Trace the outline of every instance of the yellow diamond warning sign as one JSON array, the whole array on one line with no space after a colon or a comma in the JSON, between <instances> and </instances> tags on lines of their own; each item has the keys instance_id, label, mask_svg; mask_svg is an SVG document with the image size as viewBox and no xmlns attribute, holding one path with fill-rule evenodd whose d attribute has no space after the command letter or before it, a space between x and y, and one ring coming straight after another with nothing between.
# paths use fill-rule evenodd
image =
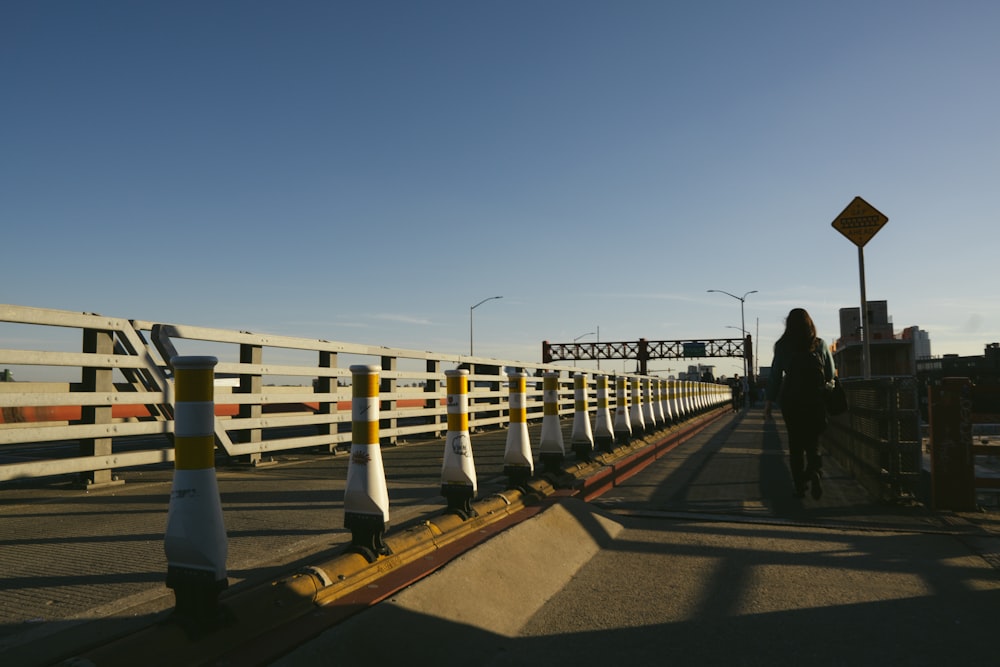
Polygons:
<instances>
[{"instance_id":1,"label":"yellow diamond warning sign","mask_svg":"<svg viewBox=\"0 0 1000 667\"><path fill-rule=\"evenodd\" d=\"M860 248L862 247L888 222L888 218L860 197L855 197L839 216L833 221L832 226L840 232Z\"/></svg>"}]
</instances>

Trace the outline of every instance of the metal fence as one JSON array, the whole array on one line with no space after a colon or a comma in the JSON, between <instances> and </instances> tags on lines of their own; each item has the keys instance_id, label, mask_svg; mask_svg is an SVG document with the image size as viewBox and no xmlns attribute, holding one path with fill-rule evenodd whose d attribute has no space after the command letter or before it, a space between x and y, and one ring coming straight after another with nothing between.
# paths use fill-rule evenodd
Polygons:
<instances>
[{"instance_id":1,"label":"metal fence","mask_svg":"<svg viewBox=\"0 0 1000 667\"><path fill-rule=\"evenodd\" d=\"M0 382L0 481L76 473L85 485L117 484L113 470L172 461L173 408L171 358L177 355L212 355L220 359L215 368L216 443L221 454L253 464L282 451L317 448L334 449L351 444L351 364L380 365L380 438L388 446L409 438L442 437L447 429L445 369L469 369L469 426L472 431L504 426L507 422L507 373L518 369L530 375L526 397L529 420L543 418L543 372L558 372L558 415L571 415L575 409L573 377L581 368L503 360L117 318L91 314L0 304L0 323L26 329L16 339L39 349L0 348L0 365L56 368L79 376L64 383ZM53 329L70 330L80 352L50 349L47 332ZM671 393L708 392L705 384L671 381ZM607 399L610 410L618 406L611 381ZM588 382L589 405L596 405L594 382Z\"/></svg>"},{"instance_id":2,"label":"metal fence","mask_svg":"<svg viewBox=\"0 0 1000 667\"><path fill-rule=\"evenodd\" d=\"M850 409L846 414L830 419L829 426L823 435L823 444L835 459L861 482L873 497L886 502L906 502L919 497L922 469L921 419L917 397L917 382L915 377L884 377L872 379L850 379L841 381L847 393Z\"/></svg>"}]
</instances>

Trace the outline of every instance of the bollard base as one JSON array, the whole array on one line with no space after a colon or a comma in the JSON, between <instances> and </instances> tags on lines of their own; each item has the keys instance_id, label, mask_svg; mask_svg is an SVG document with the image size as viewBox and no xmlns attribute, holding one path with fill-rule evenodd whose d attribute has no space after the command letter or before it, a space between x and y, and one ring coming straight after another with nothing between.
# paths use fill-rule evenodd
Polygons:
<instances>
[{"instance_id":1,"label":"bollard base","mask_svg":"<svg viewBox=\"0 0 1000 667\"><path fill-rule=\"evenodd\" d=\"M614 439L615 445L620 447L629 445L631 440L632 434L631 432L624 431L620 431L615 433Z\"/></svg>"},{"instance_id":2,"label":"bollard base","mask_svg":"<svg viewBox=\"0 0 1000 667\"><path fill-rule=\"evenodd\" d=\"M443 484L441 490L447 502L447 512L458 515L464 520L478 516L478 514L471 504L475 497L475 491L472 486L464 484L456 484Z\"/></svg>"},{"instance_id":3,"label":"bollard base","mask_svg":"<svg viewBox=\"0 0 1000 667\"><path fill-rule=\"evenodd\" d=\"M611 453L614 448L614 437L610 436L598 436L595 440L595 445L598 450L607 453Z\"/></svg>"},{"instance_id":4,"label":"bollard base","mask_svg":"<svg viewBox=\"0 0 1000 667\"><path fill-rule=\"evenodd\" d=\"M543 474L559 475L562 471L562 464L564 460L564 454L560 453L556 453L542 452L539 457L543 466Z\"/></svg>"},{"instance_id":5,"label":"bollard base","mask_svg":"<svg viewBox=\"0 0 1000 667\"><path fill-rule=\"evenodd\" d=\"M392 553L390 549L383 539L387 524L380 515L373 515L357 513L345 513L345 528L350 529L352 533L352 549L366 558L369 563L374 563L381 556L386 556Z\"/></svg>"},{"instance_id":6,"label":"bollard base","mask_svg":"<svg viewBox=\"0 0 1000 667\"><path fill-rule=\"evenodd\" d=\"M218 603L219 594L228 587L228 579L215 580L213 572L180 566L168 566L166 586L175 592L175 609L166 621L181 626L189 637L195 638L200 637L231 623L233 618L230 611Z\"/></svg>"},{"instance_id":7,"label":"bollard base","mask_svg":"<svg viewBox=\"0 0 1000 667\"><path fill-rule=\"evenodd\" d=\"M594 449L593 443L587 442L579 442L577 443L572 443L572 448L575 455L579 461L588 462L592 460L592 456Z\"/></svg>"},{"instance_id":8,"label":"bollard base","mask_svg":"<svg viewBox=\"0 0 1000 667\"><path fill-rule=\"evenodd\" d=\"M515 465L506 465L504 468L504 474L508 479L508 489L517 489L525 487L531 478L532 470L529 466Z\"/></svg>"}]
</instances>

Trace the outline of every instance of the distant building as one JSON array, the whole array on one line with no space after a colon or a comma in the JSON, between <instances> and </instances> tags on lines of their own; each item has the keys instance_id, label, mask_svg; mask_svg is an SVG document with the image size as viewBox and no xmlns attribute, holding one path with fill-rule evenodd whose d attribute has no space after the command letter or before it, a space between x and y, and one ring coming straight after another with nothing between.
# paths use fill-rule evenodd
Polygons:
<instances>
[{"instance_id":1,"label":"distant building","mask_svg":"<svg viewBox=\"0 0 1000 667\"><path fill-rule=\"evenodd\" d=\"M916 326L912 326L902 331L902 338L913 340L914 356L917 361L931 357L931 344L929 334Z\"/></svg>"},{"instance_id":2,"label":"distant building","mask_svg":"<svg viewBox=\"0 0 1000 667\"><path fill-rule=\"evenodd\" d=\"M703 381L715 382L714 369L715 365L697 364L699 365L689 365L686 373L680 371L678 379L698 382ZM705 380L706 376L713 379Z\"/></svg>"},{"instance_id":3,"label":"distant building","mask_svg":"<svg viewBox=\"0 0 1000 667\"><path fill-rule=\"evenodd\" d=\"M967 377L977 383L1000 384L1000 343L990 343L985 346L984 354L980 356L961 356L954 354L947 354L941 357L920 359L917 363L918 374L933 379L948 377Z\"/></svg>"},{"instance_id":4,"label":"distant building","mask_svg":"<svg viewBox=\"0 0 1000 667\"><path fill-rule=\"evenodd\" d=\"M927 333L914 326L903 331L899 336L895 335L891 318L888 314L887 302L883 300L867 302L868 311L870 366L872 376L916 376L916 359L930 357L930 339ZM841 377L864 377L864 353L863 324L860 307L840 308L840 337L833 346L834 361Z\"/></svg>"},{"instance_id":5,"label":"distant building","mask_svg":"<svg viewBox=\"0 0 1000 667\"><path fill-rule=\"evenodd\" d=\"M993 423L1000 422L1000 343L995 342L986 345L982 356L961 356L954 354L947 354L941 357L919 359L916 364L921 408L926 420L928 416L927 407L927 399L929 388L943 378L967 378L971 380L975 388L972 394L972 411L977 421Z\"/></svg>"}]
</instances>

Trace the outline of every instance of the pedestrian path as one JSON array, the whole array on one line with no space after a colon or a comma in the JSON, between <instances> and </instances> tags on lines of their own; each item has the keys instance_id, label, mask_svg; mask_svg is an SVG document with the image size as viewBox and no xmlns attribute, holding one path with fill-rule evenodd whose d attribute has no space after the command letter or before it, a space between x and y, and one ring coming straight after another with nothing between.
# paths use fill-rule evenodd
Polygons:
<instances>
[{"instance_id":1,"label":"pedestrian path","mask_svg":"<svg viewBox=\"0 0 1000 667\"><path fill-rule=\"evenodd\" d=\"M168 466L123 472L125 486L88 493L57 484L0 488L0 664L44 664L7 659L40 654L38 650L117 634L147 624L171 608L174 596L164 585L166 566L162 540L173 468ZM997 575L997 514L936 514L919 507L889 507L872 504L862 489L828 457L824 496L818 501L792 497L780 421L765 423L759 409L737 414L728 413L626 482L615 486L587 507L628 529L647 530L649 522L697 528L695 533L742 535L744 539L803 531L790 540L813 540L819 550L827 549L827 531L894 531L906 535L939 535L949 542L953 555L977 563L975 576L947 581L989 590ZM219 467L218 474L229 542L230 589L255 585L341 550L351 537L343 528L342 498L348 457L298 452L262 468ZM442 511L439 480L443 440L412 443L383 450L392 513L390 532ZM503 430L473 435L481 497L503 490ZM643 560L624 557L618 565L630 578L648 582L659 570L647 571ZM537 444L539 425L532 425L531 439ZM555 567L538 554L539 567ZM899 558L897 551L878 556L872 557ZM780 552L788 547L777 544L767 549Z\"/></svg>"},{"instance_id":2,"label":"pedestrian path","mask_svg":"<svg viewBox=\"0 0 1000 667\"><path fill-rule=\"evenodd\" d=\"M760 412L751 411L719 422L589 505L571 500L508 532L506 543L475 549L434 576L315 638L273 663L273 667L313 667L327 664L332 655L342 664L387 664L399 660L440 665L674 664L708 666L779 667L804 665L867 667L995 664L995 614L1000 602L997 515L934 514L918 508L875 506L833 460L826 461L826 488L820 501L793 497L780 423L765 423ZM562 568L543 555L568 542L589 555ZM540 552L536 570L501 587L491 583L526 568L518 554ZM391 627L393 642L380 641ZM476 604L455 604L456 597Z\"/></svg>"}]
</instances>

